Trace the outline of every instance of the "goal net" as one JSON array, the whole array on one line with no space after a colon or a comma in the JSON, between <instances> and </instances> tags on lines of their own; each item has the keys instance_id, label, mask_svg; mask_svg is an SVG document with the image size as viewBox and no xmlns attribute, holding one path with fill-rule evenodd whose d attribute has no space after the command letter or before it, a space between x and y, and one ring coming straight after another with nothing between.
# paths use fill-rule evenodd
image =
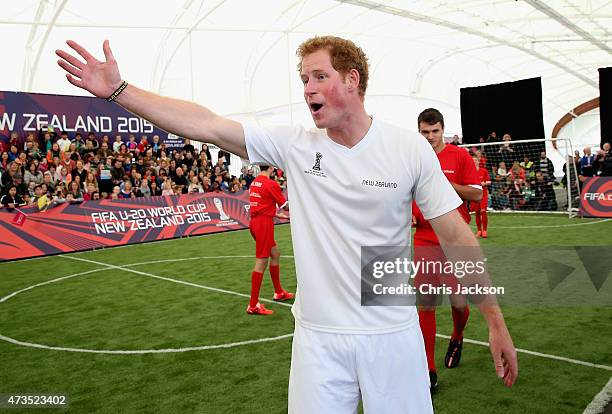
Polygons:
<instances>
[{"instance_id":1,"label":"goal net","mask_svg":"<svg viewBox=\"0 0 612 414\"><path fill-rule=\"evenodd\" d=\"M507 141L461 145L473 155L479 156L479 165L487 170L492 181L487 186L489 196L488 209L495 211L526 212L566 212L571 216L577 211L579 199L579 183L576 162L570 141L566 139L540 139L538 140Z\"/></svg>"}]
</instances>

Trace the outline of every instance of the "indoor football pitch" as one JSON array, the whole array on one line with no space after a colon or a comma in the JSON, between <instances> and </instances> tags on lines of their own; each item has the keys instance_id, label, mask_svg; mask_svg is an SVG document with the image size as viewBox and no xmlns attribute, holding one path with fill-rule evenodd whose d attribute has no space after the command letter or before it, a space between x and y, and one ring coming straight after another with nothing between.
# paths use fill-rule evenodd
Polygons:
<instances>
[{"instance_id":1,"label":"indoor football pitch","mask_svg":"<svg viewBox=\"0 0 612 414\"><path fill-rule=\"evenodd\" d=\"M89 413L286 413L293 323L289 304L265 303L275 313L269 317L250 316L245 313L250 287L250 274L254 261L254 244L248 230L0 264L0 394L31 395L69 394L69 407L62 412ZM520 367L519 378L513 389L506 389L495 375L487 343L487 329L479 312L473 309L465 332L466 340L460 367L450 370L441 366L452 326L449 307L439 308L437 353L440 386L434 396L436 413L580 413L607 384L612 374L612 306L592 306L585 302L582 306L511 306L505 309L505 317L517 348ZM481 242L485 246L608 246L612 252L612 220L569 218L557 215L496 215L490 215L489 238ZM276 227L276 238L281 251L281 278L287 290L294 291L296 284L289 225ZM270 299L273 292L268 272L262 290L262 298ZM612 276L600 288L609 292L612 288ZM37 409L23 409L28 414Z\"/></svg>"}]
</instances>

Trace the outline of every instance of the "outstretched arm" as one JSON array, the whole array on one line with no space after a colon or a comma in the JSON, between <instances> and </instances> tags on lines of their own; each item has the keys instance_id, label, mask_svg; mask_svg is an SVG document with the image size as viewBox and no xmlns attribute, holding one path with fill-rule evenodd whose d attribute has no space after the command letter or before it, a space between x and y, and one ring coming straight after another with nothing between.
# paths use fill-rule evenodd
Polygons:
<instances>
[{"instance_id":1,"label":"outstretched arm","mask_svg":"<svg viewBox=\"0 0 612 414\"><path fill-rule=\"evenodd\" d=\"M497 375L502 379L507 387L512 387L518 375L518 364L516 351L509 332L507 328L501 311L494 296L490 295L480 295L479 308L489 326L489 344ZM445 214L430 220L432 226L446 255L451 262L466 261L476 263L480 261L484 262L482 251L477 241L468 226L455 209ZM467 275L459 281L462 286L469 286L475 284L487 286L492 285L486 271L481 274Z\"/></svg>"},{"instance_id":2,"label":"outstretched arm","mask_svg":"<svg viewBox=\"0 0 612 414\"><path fill-rule=\"evenodd\" d=\"M116 102L129 111L148 120L163 129L174 134L203 142L212 143L243 158L247 158L246 148L243 128L240 123L220 116L203 106L187 101L165 97L143 90L133 85L128 85L126 89L116 98ZM99 61L84 48L72 40L66 42L81 58L75 56L62 50L56 50L56 54L61 58L57 64L66 71L67 80L72 84L87 91L100 98L108 98L123 82L119 70L118 65L111 51L108 40L104 40L103 47L105 61Z\"/></svg>"}]
</instances>

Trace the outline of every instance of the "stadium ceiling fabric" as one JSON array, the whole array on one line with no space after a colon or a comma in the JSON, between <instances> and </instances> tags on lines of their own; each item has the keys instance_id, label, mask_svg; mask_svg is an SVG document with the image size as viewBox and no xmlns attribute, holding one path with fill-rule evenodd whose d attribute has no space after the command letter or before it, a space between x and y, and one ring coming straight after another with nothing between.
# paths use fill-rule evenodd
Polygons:
<instances>
[{"instance_id":1,"label":"stadium ceiling fabric","mask_svg":"<svg viewBox=\"0 0 612 414\"><path fill-rule=\"evenodd\" d=\"M0 32L5 50L0 89L67 94L83 94L66 82L62 72L56 67L54 51L68 38L75 39L101 56L102 39L109 38L124 78L140 86L165 94L201 102L224 114L238 116L284 112L281 121L301 122L293 107L301 102L301 84L297 75L295 49L302 40L316 34L335 34L350 38L363 47L370 59L372 73L368 95L377 102L401 98L413 102L439 103L444 109L458 112L460 88L542 76L545 125L548 137L557 120L574 107L599 95L597 67L612 66L612 0L508 1L458 0L454 1L396 0L199 0L129 1L109 0L102 2L67 0L15 1L1 0Z\"/></svg>"}]
</instances>

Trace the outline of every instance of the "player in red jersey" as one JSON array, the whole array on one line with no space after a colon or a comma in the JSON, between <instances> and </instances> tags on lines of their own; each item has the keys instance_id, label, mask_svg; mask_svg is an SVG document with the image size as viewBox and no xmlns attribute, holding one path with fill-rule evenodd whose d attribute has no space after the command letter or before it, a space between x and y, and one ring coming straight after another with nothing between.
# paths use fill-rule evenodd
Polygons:
<instances>
[{"instance_id":1,"label":"player in red jersey","mask_svg":"<svg viewBox=\"0 0 612 414\"><path fill-rule=\"evenodd\" d=\"M487 215L488 199L488 192L487 188L491 183L489 172L482 164L478 155L473 155L472 157L474 161L482 188L482 198L480 202L476 201L471 204L473 211L474 209L477 228L476 236L479 237L487 238L487 233L488 219Z\"/></svg>"},{"instance_id":2,"label":"player in red jersey","mask_svg":"<svg viewBox=\"0 0 612 414\"><path fill-rule=\"evenodd\" d=\"M250 200L250 232L256 243L256 257L255 266L252 273L252 282L250 302L247 308L247 314L269 315L274 311L265 308L263 304L259 303L259 293L263 278L263 274L270 261L269 269L275 292L273 299L277 301L284 301L294 298L293 293L288 292L283 289L280 282L280 268L279 264L280 254L279 250L274 239L274 217L288 217L283 214L277 214L278 209L289 210L288 202L283 195L279 184L270 177L272 170L269 166L262 165L260 174L251 184L249 188Z\"/></svg>"},{"instance_id":3,"label":"player in red jersey","mask_svg":"<svg viewBox=\"0 0 612 414\"><path fill-rule=\"evenodd\" d=\"M444 128L444 120L442 114L436 109L430 108L423 111L418 118L419 131L428 141L436 153L443 172L459 196L465 201L480 201L482 194L482 188L476 173L476 168L469 154L465 149L452 145L446 145L443 138ZM436 305L437 295L424 295L420 297L418 313L420 326L423 334L430 376L430 387L432 391L437 387L437 371L435 363ZM424 217L413 201L413 222L416 228L414 239L415 252L414 261L424 260L428 261L437 260L445 261L445 257L440 247L439 241L431 225ZM445 359L445 367L450 368L456 367L460 361L463 337L463 332L469 316L469 309L465 295L450 294L452 309L453 331ZM436 285L442 279L442 275L434 281L422 274L416 274L415 286L427 283ZM457 209L466 222L470 223L470 216L465 203ZM452 285L452 281L444 278L444 283Z\"/></svg>"}]
</instances>

